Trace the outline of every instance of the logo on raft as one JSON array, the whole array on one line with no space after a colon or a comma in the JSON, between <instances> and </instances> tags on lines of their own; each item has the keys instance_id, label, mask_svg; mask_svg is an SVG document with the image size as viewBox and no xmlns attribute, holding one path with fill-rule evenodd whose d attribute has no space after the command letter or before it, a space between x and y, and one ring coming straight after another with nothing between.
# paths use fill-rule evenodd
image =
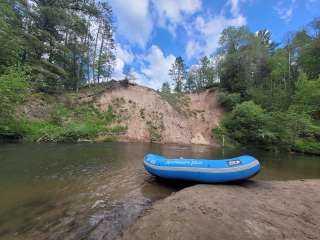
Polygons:
<instances>
[{"instance_id":1,"label":"logo on raft","mask_svg":"<svg viewBox=\"0 0 320 240\"><path fill-rule=\"evenodd\" d=\"M231 166L233 166L241 164L241 161L239 160L230 160L229 162L228 160L228 165Z\"/></svg>"}]
</instances>

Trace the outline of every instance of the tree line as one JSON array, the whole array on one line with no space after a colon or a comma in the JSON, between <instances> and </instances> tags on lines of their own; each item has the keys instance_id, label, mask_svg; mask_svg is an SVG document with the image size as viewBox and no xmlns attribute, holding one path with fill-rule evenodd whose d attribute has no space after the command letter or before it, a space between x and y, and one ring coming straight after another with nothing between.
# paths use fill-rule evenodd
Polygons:
<instances>
[{"instance_id":1,"label":"tree line","mask_svg":"<svg viewBox=\"0 0 320 240\"><path fill-rule=\"evenodd\" d=\"M237 28L231 27L224 30L220 39L219 58L217 69L220 81L220 102L230 111L223 120L220 127L214 130L215 135L226 140L230 143L239 143L245 145L258 145L270 149L286 149L290 151L295 151L320 154L320 20L318 17L306 27L296 32L287 34L284 42L280 45L273 42L269 31L265 30L253 33L244 27Z\"/></svg>"},{"instance_id":2,"label":"tree line","mask_svg":"<svg viewBox=\"0 0 320 240\"><path fill-rule=\"evenodd\" d=\"M105 1L85 0L65 0L61 1L41 0L2 0L0 4L0 75L9 73L11 68L17 71L28 72L34 90L51 93L63 90L77 90L81 85L98 83L103 79L110 78L115 60L115 47L112 29L112 9Z\"/></svg>"},{"instance_id":3,"label":"tree line","mask_svg":"<svg viewBox=\"0 0 320 240\"><path fill-rule=\"evenodd\" d=\"M178 93L199 91L208 88L213 87L217 82L217 73L214 65L214 61L212 58L205 56L200 59L199 64L193 65L188 69L182 57L178 56L175 61L170 68L168 73L170 77L174 84L173 90ZM171 87L169 82L164 82L160 91L165 92L171 92Z\"/></svg>"}]
</instances>

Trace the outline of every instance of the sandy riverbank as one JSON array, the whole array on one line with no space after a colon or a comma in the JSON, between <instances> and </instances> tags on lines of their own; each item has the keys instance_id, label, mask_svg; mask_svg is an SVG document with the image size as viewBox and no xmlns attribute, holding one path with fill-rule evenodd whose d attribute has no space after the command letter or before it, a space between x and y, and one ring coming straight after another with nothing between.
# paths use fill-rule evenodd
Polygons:
<instances>
[{"instance_id":1,"label":"sandy riverbank","mask_svg":"<svg viewBox=\"0 0 320 240\"><path fill-rule=\"evenodd\" d=\"M146 239L150 240L163 239L187 240L192 239L247 239L298 239L320 239L320 180L300 180L298 181L249 181L234 185L196 185L182 190L157 203L123 234L122 239Z\"/></svg>"}]
</instances>

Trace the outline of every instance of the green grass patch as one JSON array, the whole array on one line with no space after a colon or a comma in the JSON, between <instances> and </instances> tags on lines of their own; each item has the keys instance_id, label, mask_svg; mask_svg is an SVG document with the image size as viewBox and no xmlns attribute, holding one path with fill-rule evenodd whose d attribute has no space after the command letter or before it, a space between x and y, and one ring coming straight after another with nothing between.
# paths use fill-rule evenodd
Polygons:
<instances>
[{"instance_id":1,"label":"green grass patch","mask_svg":"<svg viewBox=\"0 0 320 240\"><path fill-rule=\"evenodd\" d=\"M160 92L160 96L166 101L176 110L180 112L185 112L189 110L190 100L190 98L186 95L183 93L178 93Z\"/></svg>"},{"instance_id":2,"label":"green grass patch","mask_svg":"<svg viewBox=\"0 0 320 240\"><path fill-rule=\"evenodd\" d=\"M25 118L17 119L0 123L0 138L9 138L22 139L23 141L42 142L75 142L81 139L94 139L100 135L110 135L114 141L117 135L127 130L127 126L114 125L112 124L118 120L117 114L116 116L110 106L107 111L103 112L91 105L82 105L71 107L73 106L68 107L62 104L55 104L52 108L48 119L37 120Z\"/></svg>"}]
</instances>

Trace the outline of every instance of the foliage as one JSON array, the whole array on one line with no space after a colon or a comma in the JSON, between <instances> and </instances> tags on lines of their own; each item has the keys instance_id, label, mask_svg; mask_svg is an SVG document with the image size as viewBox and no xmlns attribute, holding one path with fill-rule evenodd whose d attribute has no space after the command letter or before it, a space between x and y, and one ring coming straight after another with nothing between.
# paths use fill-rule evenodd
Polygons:
<instances>
[{"instance_id":1,"label":"foliage","mask_svg":"<svg viewBox=\"0 0 320 240\"><path fill-rule=\"evenodd\" d=\"M125 126L115 125L111 127L111 124L117 120L117 116L114 114L112 109L110 108L105 112L101 112L97 109L91 106L83 105L72 107L68 107L62 104L58 104L52 108L49 119L31 120L33 119L22 118L0 124L1 136L3 138L22 138L26 141L45 141L54 142L71 141L73 142L83 138L88 139L93 139L100 135L113 136L127 130Z\"/></svg>"},{"instance_id":2,"label":"foliage","mask_svg":"<svg viewBox=\"0 0 320 240\"><path fill-rule=\"evenodd\" d=\"M166 95L171 93L171 89L169 83L168 82L164 82L162 85L161 92L162 94Z\"/></svg>"},{"instance_id":3,"label":"foliage","mask_svg":"<svg viewBox=\"0 0 320 240\"><path fill-rule=\"evenodd\" d=\"M245 144L252 143L258 144L260 141L260 136L263 134L262 130L265 124L265 113L263 109L258 105L251 101L247 101L237 105L231 113L229 117L225 119L224 126L232 135L231 137L241 144Z\"/></svg>"},{"instance_id":4,"label":"foliage","mask_svg":"<svg viewBox=\"0 0 320 240\"><path fill-rule=\"evenodd\" d=\"M199 81L198 69L196 67L192 67L189 71L187 75L186 82L184 87L184 91L187 92L193 92L200 89L198 89L198 84L197 84Z\"/></svg>"},{"instance_id":5,"label":"foliage","mask_svg":"<svg viewBox=\"0 0 320 240\"><path fill-rule=\"evenodd\" d=\"M218 73L220 80L221 88L222 88L230 92L237 92L241 94L241 96L246 96L246 90L249 86L254 87L266 85L265 81L270 70L269 60L275 45L270 39L271 37L271 33L263 31L255 35L248 30L247 28L243 27L238 28L234 27L230 27L225 29L222 33L220 41L220 47L218 53Z\"/></svg>"},{"instance_id":6,"label":"foliage","mask_svg":"<svg viewBox=\"0 0 320 240\"><path fill-rule=\"evenodd\" d=\"M241 102L241 97L239 93L229 93L221 91L220 91L218 95L218 100L220 105L224 107L226 110L231 111L235 106Z\"/></svg>"},{"instance_id":7,"label":"foliage","mask_svg":"<svg viewBox=\"0 0 320 240\"><path fill-rule=\"evenodd\" d=\"M265 109L269 111L276 111L281 110L286 111L289 107L292 101L293 96L292 96L291 92L286 91L282 91L284 90L280 88L271 89L267 89L260 87L251 87L247 89L246 94L247 94L246 98L252 100L256 103L261 106Z\"/></svg>"},{"instance_id":8,"label":"foliage","mask_svg":"<svg viewBox=\"0 0 320 240\"><path fill-rule=\"evenodd\" d=\"M189 109L190 99L188 96L183 93L178 92L174 92L174 93L163 91L165 92L160 92L160 96L166 101L175 109L180 112L184 112L188 110Z\"/></svg>"},{"instance_id":9,"label":"foliage","mask_svg":"<svg viewBox=\"0 0 320 240\"><path fill-rule=\"evenodd\" d=\"M181 93L183 89L183 85L186 78L186 71L184 61L182 58L183 57L177 57L169 70L169 74L172 79L175 83L175 91L179 93L180 91Z\"/></svg>"},{"instance_id":10,"label":"foliage","mask_svg":"<svg viewBox=\"0 0 320 240\"><path fill-rule=\"evenodd\" d=\"M294 147L292 148L296 151L304 153L308 153L320 155L320 143L318 140L314 140L306 139L308 140L302 139L298 139L300 140L296 141Z\"/></svg>"},{"instance_id":11,"label":"foliage","mask_svg":"<svg viewBox=\"0 0 320 240\"><path fill-rule=\"evenodd\" d=\"M34 92L40 92L49 98L48 93L52 95L67 90L78 90L81 85L94 84L110 78L115 60L115 46L113 38L112 9L105 1L75 1L71 0L59 1L28 1L22 0L12 1L0 1L0 138L20 138L43 141L59 141L64 139L91 138L100 133L112 132L118 130L108 127L116 118L111 109L105 114L90 106L79 106L72 108L68 107L61 103L56 103L50 115L50 119L33 120L20 113L15 113L16 106L20 104Z\"/></svg>"},{"instance_id":12,"label":"foliage","mask_svg":"<svg viewBox=\"0 0 320 240\"><path fill-rule=\"evenodd\" d=\"M308 115L303 115L292 112L265 112L262 108L251 101L247 101L237 105L228 117L224 119L221 128L224 129L224 136L241 144L251 144L264 146L266 148L273 148L275 145L277 148L290 149L295 149L296 143L301 141L301 139L306 137L316 139L319 135L319 127L315 126L312 120Z\"/></svg>"},{"instance_id":13,"label":"foliage","mask_svg":"<svg viewBox=\"0 0 320 240\"><path fill-rule=\"evenodd\" d=\"M298 58L298 63L307 74L309 79L316 79L319 77L320 73L319 65L320 59L320 38L319 36L312 39L307 39L301 48L299 57Z\"/></svg>"},{"instance_id":14,"label":"foliage","mask_svg":"<svg viewBox=\"0 0 320 240\"><path fill-rule=\"evenodd\" d=\"M296 111L303 112L314 115L315 117L320 111L320 76L318 80L309 80L301 79L297 82L296 87L296 91L294 99L294 104L290 107Z\"/></svg>"},{"instance_id":15,"label":"foliage","mask_svg":"<svg viewBox=\"0 0 320 240\"><path fill-rule=\"evenodd\" d=\"M224 148L232 149L238 147L239 145L239 143L235 141L232 137L229 137L228 132L228 130L222 125L223 126L219 126L213 129L212 130L212 137L213 135L222 146ZM225 118L227 118L226 116Z\"/></svg>"},{"instance_id":16,"label":"foliage","mask_svg":"<svg viewBox=\"0 0 320 240\"><path fill-rule=\"evenodd\" d=\"M221 135L230 142L235 141L243 145L253 144L262 146L269 149L276 149L281 148L289 150L319 154L320 150L320 86L319 69L320 63L319 52L319 18L313 22L314 29L310 31L303 30L287 36L287 40L281 48L271 41L271 32L264 30L254 34L244 27L230 27L224 30L221 36L219 50L216 57L220 86L219 103L231 112L223 119L219 128L213 130L213 134L221 141Z\"/></svg>"},{"instance_id":17,"label":"foliage","mask_svg":"<svg viewBox=\"0 0 320 240\"><path fill-rule=\"evenodd\" d=\"M216 79L215 70L210 59L206 56L205 56L200 59L200 67L198 70L198 75L199 75L198 79L198 83L196 83L197 87L197 89L201 89L211 87L214 83Z\"/></svg>"},{"instance_id":18,"label":"foliage","mask_svg":"<svg viewBox=\"0 0 320 240\"><path fill-rule=\"evenodd\" d=\"M5 0L0 2L0 74L8 67L15 65L29 65L31 69L30 74L34 88L38 91L51 93L61 91L65 89L77 90L80 85L91 83L99 83L102 78L106 79L110 78L115 60L114 51L115 47L113 38L112 23L112 11L110 7L106 2L92 1L75 1L71 0L59 1L32 1L32 4L27 1L22 0L12 1Z\"/></svg>"},{"instance_id":19,"label":"foliage","mask_svg":"<svg viewBox=\"0 0 320 240\"><path fill-rule=\"evenodd\" d=\"M29 90L30 85L29 82L29 76L26 70L22 68L18 67L9 67L0 77L0 119L5 119L13 117L13 114L16 106L24 101Z\"/></svg>"}]
</instances>

